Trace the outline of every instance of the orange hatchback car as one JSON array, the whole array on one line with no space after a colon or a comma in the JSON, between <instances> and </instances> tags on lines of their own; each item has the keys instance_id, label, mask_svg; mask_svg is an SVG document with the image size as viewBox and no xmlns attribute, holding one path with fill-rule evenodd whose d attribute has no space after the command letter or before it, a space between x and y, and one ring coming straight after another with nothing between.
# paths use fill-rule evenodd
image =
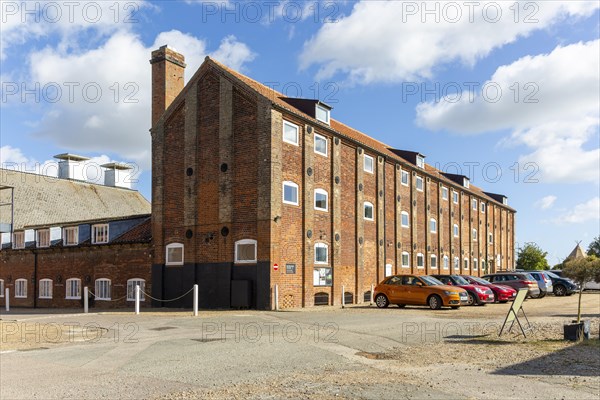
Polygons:
<instances>
[{"instance_id":1,"label":"orange hatchback car","mask_svg":"<svg viewBox=\"0 0 600 400\"><path fill-rule=\"evenodd\" d=\"M428 276L406 275L395 275L385 279L375 288L374 295L375 304L380 308L384 308L391 304L397 304L400 308L409 305L427 305L432 309L438 309L445 305L455 309L468 302L468 295L466 290L453 286L448 286L433 277Z\"/></svg>"}]
</instances>

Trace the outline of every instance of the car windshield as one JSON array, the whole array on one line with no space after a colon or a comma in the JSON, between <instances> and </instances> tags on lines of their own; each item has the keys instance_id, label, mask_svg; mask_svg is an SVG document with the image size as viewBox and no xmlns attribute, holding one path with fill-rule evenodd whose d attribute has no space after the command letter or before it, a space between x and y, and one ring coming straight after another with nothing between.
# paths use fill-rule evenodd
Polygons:
<instances>
[{"instance_id":1,"label":"car windshield","mask_svg":"<svg viewBox=\"0 0 600 400\"><path fill-rule=\"evenodd\" d=\"M456 282L457 285L469 285L469 282L461 276L455 275L453 277Z\"/></svg>"},{"instance_id":2,"label":"car windshield","mask_svg":"<svg viewBox=\"0 0 600 400\"><path fill-rule=\"evenodd\" d=\"M549 271L545 272L552 278L559 279L560 277L554 273Z\"/></svg>"},{"instance_id":3,"label":"car windshield","mask_svg":"<svg viewBox=\"0 0 600 400\"><path fill-rule=\"evenodd\" d=\"M472 280L478 284L484 285L488 285L491 283L481 278L475 277L471 277L471 281Z\"/></svg>"},{"instance_id":4,"label":"car windshield","mask_svg":"<svg viewBox=\"0 0 600 400\"><path fill-rule=\"evenodd\" d=\"M437 279L430 276L421 276L420 279L422 279L428 286L437 285L443 285L443 283Z\"/></svg>"},{"instance_id":5,"label":"car windshield","mask_svg":"<svg viewBox=\"0 0 600 400\"><path fill-rule=\"evenodd\" d=\"M534 281L535 279L531 274L527 273L525 274L524 275L526 280Z\"/></svg>"}]
</instances>

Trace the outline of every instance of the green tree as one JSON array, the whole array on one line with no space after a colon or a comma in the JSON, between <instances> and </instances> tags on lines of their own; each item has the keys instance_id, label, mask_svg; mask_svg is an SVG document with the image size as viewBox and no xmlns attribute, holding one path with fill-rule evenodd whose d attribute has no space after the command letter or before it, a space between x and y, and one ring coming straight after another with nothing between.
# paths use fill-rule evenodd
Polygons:
<instances>
[{"instance_id":1,"label":"green tree","mask_svg":"<svg viewBox=\"0 0 600 400\"><path fill-rule=\"evenodd\" d=\"M531 270L542 270L549 269L549 265L546 257L548 253L543 251L537 244L533 243L526 243L524 246L518 249L518 255L516 266L518 269Z\"/></svg>"},{"instance_id":2,"label":"green tree","mask_svg":"<svg viewBox=\"0 0 600 400\"><path fill-rule=\"evenodd\" d=\"M600 258L600 236L598 236L590 243L587 250L587 254L589 255L593 255L599 258Z\"/></svg>"},{"instance_id":3,"label":"green tree","mask_svg":"<svg viewBox=\"0 0 600 400\"><path fill-rule=\"evenodd\" d=\"M577 324L579 323L581 318L581 299L583 290L585 283L595 279L600 279L600 259L593 255L584 258L580 258L572 260L566 262L563 271L564 276L573 279L580 286L579 293Z\"/></svg>"}]
</instances>

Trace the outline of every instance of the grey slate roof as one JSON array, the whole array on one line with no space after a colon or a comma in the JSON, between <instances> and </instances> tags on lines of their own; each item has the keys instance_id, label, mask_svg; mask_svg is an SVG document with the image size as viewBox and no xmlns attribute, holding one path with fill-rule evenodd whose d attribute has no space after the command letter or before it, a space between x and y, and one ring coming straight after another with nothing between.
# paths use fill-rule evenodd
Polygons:
<instances>
[{"instance_id":1,"label":"grey slate roof","mask_svg":"<svg viewBox=\"0 0 600 400\"><path fill-rule=\"evenodd\" d=\"M143 197L140 193L134 190L112 187L75 180L69 180L10 170L0 168L0 185L14 187L14 231L30 226L63 226L72 222L99 219L108 219L150 214L151 210L150 202ZM10 207L0 207L0 222L10 223ZM0 192L0 202L10 201L10 190Z\"/></svg>"}]
</instances>

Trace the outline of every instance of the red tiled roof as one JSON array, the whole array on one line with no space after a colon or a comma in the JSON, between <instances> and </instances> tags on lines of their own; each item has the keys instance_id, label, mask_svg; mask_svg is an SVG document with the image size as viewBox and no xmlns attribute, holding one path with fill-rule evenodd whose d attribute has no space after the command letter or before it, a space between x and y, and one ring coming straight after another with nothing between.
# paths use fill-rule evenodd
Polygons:
<instances>
[{"instance_id":1,"label":"red tiled roof","mask_svg":"<svg viewBox=\"0 0 600 400\"><path fill-rule=\"evenodd\" d=\"M111 242L112 243L133 243L150 242L152 238L151 220L150 216L142 222Z\"/></svg>"}]
</instances>

